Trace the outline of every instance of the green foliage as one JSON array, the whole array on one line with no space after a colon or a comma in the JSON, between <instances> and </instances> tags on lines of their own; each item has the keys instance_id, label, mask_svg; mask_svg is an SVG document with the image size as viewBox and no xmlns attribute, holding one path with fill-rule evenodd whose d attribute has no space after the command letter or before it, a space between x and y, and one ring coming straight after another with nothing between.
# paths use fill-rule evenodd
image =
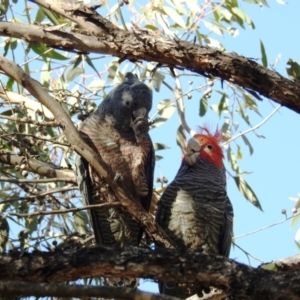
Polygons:
<instances>
[{"instance_id":1,"label":"green foliage","mask_svg":"<svg viewBox=\"0 0 300 300\"><path fill-rule=\"evenodd\" d=\"M300 214L299 213L295 215L292 219L292 221L291 226L295 226L296 224L300 222Z\"/></svg>"},{"instance_id":2,"label":"green foliage","mask_svg":"<svg viewBox=\"0 0 300 300\"><path fill-rule=\"evenodd\" d=\"M202 117L206 114L208 107L208 98L205 96L204 96L200 99L200 103L199 116Z\"/></svg>"},{"instance_id":3,"label":"green foliage","mask_svg":"<svg viewBox=\"0 0 300 300\"><path fill-rule=\"evenodd\" d=\"M155 91L159 92L162 84L164 82L165 76L162 72L156 71L153 76L151 82L151 84L155 90ZM143 78L146 74L146 72L145 71L142 77Z\"/></svg>"},{"instance_id":4,"label":"green foliage","mask_svg":"<svg viewBox=\"0 0 300 300\"><path fill-rule=\"evenodd\" d=\"M287 63L290 67L286 68L288 74L291 79L296 81L299 82L300 80L300 65L296 62L291 59L289 59Z\"/></svg>"},{"instance_id":5,"label":"green foliage","mask_svg":"<svg viewBox=\"0 0 300 300\"><path fill-rule=\"evenodd\" d=\"M125 57L104 56L93 53L81 53L71 48L69 52L51 48L40 42L27 42L6 36L2 41L3 55L15 61L31 76L40 82L43 86L62 106L76 125L89 115L115 85L123 81L125 72L132 71L153 90L154 100L154 112L151 129L163 131L162 138L154 143L155 151L162 151L170 148L163 136L172 135L184 153L188 134L184 121L192 127L185 115L185 107L192 108L194 116L199 116L199 124L203 124L203 117L212 118L212 122L221 130L227 150L228 172L242 195L256 207L262 210L258 197L246 181L239 165L241 161L254 152L250 137L243 134L236 139L234 137L252 126L252 116L261 117L256 97L231 82L222 82L217 78L209 78L183 70L177 70L176 79L168 66L158 66L152 62L127 61ZM73 171L74 154L59 125L55 124L51 112L41 105L18 84L11 78L3 78L2 87L8 91L14 92L8 97L1 96L0 118L1 148L13 154L17 153L23 159L17 163L1 164L0 176L15 179L16 183L1 181L0 210L0 252L9 247L19 247L24 250L64 247L69 241L70 237L76 237L76 241L83 241L92 233L86 211L60 214L59 211L83 206L76 185L57 182L40 183L36 180L47 178L31 168L29 162L35 160L50 166L55 166L55 170ZM242 29L255 29L255 25L248 14L240 8L238 0L212 1L161 1L161 5L150 2L140 7L132 1L129 8L117 4L110 8L105 2L98 12L121 28L132 30L131 11L135 11L135 26L147 31L155 37L162 35L167 36L174 40L178 38L194 42L202 46L211 46L222 51L226 50L221 42L225 36L237 37ZM72 32L78 30L71 21L47 9L39 8L33 4L33 9L24 9L25 15L19 22L26 24L41 24L46 27L54 25L62 25L63 31ZM291 79L299 81L300 76L300 66L290 58L287 71ZM13 1L5 1L0 4L0 12L8 21L13 18L9 8ZM5 241L10 223L14 225L19 234L15 234L15 240ZM260 40L261 59L264 67L269 66L264 45ZM262 6L269 6L265 0L246 0L246 2ZM165 127L175 119L177 123L172 128L173 132L164 132ZM26 183L18 183L18 179L28 179ZM156 160L167 159L160 155L156 155ZM58 214L50 214L54 209ZM17 217L8 213L18 213ZM300 220L295 217L294 224ZM25 6L26 2L18 1Z\"/></svg>"},{"instance_id":6,"label":"green foliage","mask_svg":"<svg viewBox=\"0 0 300 300\"><path fill-rule=\"evenodd\" d=\"M263 264L259 267L262 269L268 271L278 271L278 266L277 268L276 263L265 263L267 264Z\"/></svg>"},{"instance_id":7,"label":"green foliage","mask_svg":"<svg viewBox=\"0 0 300 300\"><path fill-rule=\"evenodd\" d=\"M161 143L153 143L154 150L156 151L165 149L169 149L170 148L166 145Z\"/></svg>"},{"instance_id":8,"label":"green foliage","mask_svg":"<svg viewBox=\"0 0 300 300\"><path fill-rule=\"evenodd\" d=\"M166 145L162 143L153 143L154 150L157 151L167 149L168 149L170 148ZM163 159L163 156L157 155L155 155L155 160L157 161Z\"/></svg>"},{"instance_id":9,"label":"green foliage","mask_svg":"<svg viewBox=\"0 0 300 300\"><path fill-rule=\"evenodd\" d=\"M262 210L262 208L258 199L256 195L252 189L249 185L243 178L239 176L235 176L234 179L237 186L240 191L248 201L249 201L255 206L261 210Z\"/></svg>"},{"instance_id":10,"label":"green foliage","mask_svg":"<svg viewBox=\"0 0 300 300\"><path fill-rule=\"evenodd\" d=\"M152 129L161 125L165 122L170 119L170 118L174 113L176 109L175 105L175 101L171 99L163 99L165 100L161 100L157 106L157 111L158 117L157 117L152 125Z\"/></svg>"},{"instance_id":11,"label":"green foliage","mask_svg":"<svg viewBox=\"0 0 300 300\"><path fill-rule=\"evenodd\" d=\"M228 160L230 164L231 168L236 174L233 178L238 188L242 195L256 207L262 210L262 208L258 198L255 193L249 185L242 176L242 173L238 164L237 159L241 159L242 157L241 149L238 145L237 158L236 157L231 149L231 147L228 147L227 154Z\"/></svg>"},{"instance_id":12,"label":"green foliage","mask_svg":"<svg viewBox=\"0 0 300 300\"><path fill-rule=\"evenodd\" d=\"M177 131L176 137L176 141L177 145L182 149L183 153L186 147L186 136L183 128L182 125L180 125Z\"/></svg>"},{"instance_id":13,"label":"green foliage","mask_svg":"<svg viewBox=\"0 0 300 300\"><path fill-rule=\"evenodd\" d=\"M84 73L84 70L81 68L75 68L77 67L73 68L66 74L66 80L67 82L71 82L77 77Z\"/></svg>"},{"instance_id":14,"label":"green foliage","mask_svg":"<svg viewBox=\"0 0 300 300\"><path fill-rule=\"evenodd\" d=\"M254 149L251 144L247 137L244 135L242 135L242 138L244 142L249 149L250 155L252 155L254 151Z\"/></svg>"},{"instance_id":15,"label":"green foliage","mask_svg":"<svg viewBox=\"0 0 300 300\"><path fill-rule=\"evenodd\" d=\"M266 53L264 45L262 41L260 41L260 46L262 58L261 57L263 66L267 68L268 66L267 56Z\"/></svg>"},{"instance_id":16,"label":"green foliage","mask_svg":"<svg viewBox=\"0 0 300 300\"><path fill-rule=\"evenodd\" d=\"M37 54L41 56L44 60L47 58L59 60L67 60L68 58L54 50L47 47L44 44L36 42L29 43L27 51L29 51L29 49L33 51Z\"/></svg>"}]
</instances>

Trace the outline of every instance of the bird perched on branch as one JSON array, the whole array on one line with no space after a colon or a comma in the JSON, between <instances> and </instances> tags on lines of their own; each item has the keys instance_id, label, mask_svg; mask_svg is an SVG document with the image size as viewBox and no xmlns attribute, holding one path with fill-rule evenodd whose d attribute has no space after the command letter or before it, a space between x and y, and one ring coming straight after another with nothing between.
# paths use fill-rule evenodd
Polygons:
<instances>
[{"instance_id":1,"label":"bird perched on branch","mask_svg":"<svg viewBox=\"0 0 300 300\"><path fill-rule=\"evenodd\" d=\"M102 102L94 113L84 121L80 129L80 134L84 141L99 154L109 169L113 172L115 181L121 182L131 196L133 201L138 201L148 212L150 207L153 187L154 157L153 146L149 134L148 114L152 106L152 91L131 73L126 73L125 81L113 89ZM97 244L110 247L139 246L143 231L139 225L124 208L113 207L115 208L106 208L92 209L90 215ZM114 193L102 177L98 176L91 165L78 155L75 159L76 172L79 189L85 202L91 204L111 203L118 201ZM132 278L128 280L124 278L117 278L113 281L113 285L124 286L135 286L137 281Z\"/></svg>"},{"instance_id":2,"label":"bird perched on branch","mask_svg":"<svg viewBox=\"0 0 300 300\"><path fill-rule=\"evenodd\" d=\"M200 251L206 254L222 255L228 257L230 252L232 232L233 209L226 191L226 182L225 169L223 163L223 153L220 144L222 137L220 132L216 131L216 134L211 134L207 128L201 128L201 132L189 140L187 145L187 149L177 174L175 178L166 189L158 203L158 208L156 216L156 221L165 231L175 243L179 249L195 251ZM209 286L178 284L159 282L160 293L182 298L186 298L195 294L202 295L202 290L209 291Z\"/></svg>"}]
</instances>

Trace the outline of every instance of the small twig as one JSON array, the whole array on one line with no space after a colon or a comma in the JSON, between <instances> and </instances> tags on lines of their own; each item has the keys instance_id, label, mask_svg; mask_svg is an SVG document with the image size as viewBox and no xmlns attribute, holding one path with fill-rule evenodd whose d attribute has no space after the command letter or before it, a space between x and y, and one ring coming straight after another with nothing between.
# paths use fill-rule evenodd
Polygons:
<instances>
[{"instance_id":1,"label":"small twig","mask_svg":"<svg viewBox=\"0 0 300 300\"><path fill-rule=\"evenodd\" d=\"M176 74L175 81L176 85L176 89L174 89L169 85L165 82L164 83L175 95L175 99L174 99L170 102L167 103L161 110L163 109L175 101L177 109L182 127L192 136L193 136L197 133L189 127L185 119L185 113L184 111L185 109L183 101L183 96L181 92L182 88L181 89L181 84L177 75L177 73L174 74ZM160 110L158 110L151 118L152 121L156 115L160 113ZM174 72L176 72L175 69Z\"/></svg>"},{"instance_id":2,"label":"small twig","mask_svg":"<svg viewBox=\"0 0 300 300\"><path fill-rule=\"evenodd\" d=\"M258 229L248 233L237 236L236 236L233 238L234 240L240 238L256 233L272 227L275 226L279 225L295 217L300 214L300 212L298 212L293 215L294 216L288 217L285 219L272 224Z\"/></svg>"},{"instance_id":3,"label":"small twig","mask_svg":"<svg viewBox=\"0 0 300 300\"><path fill-rule=\"evenodd\" d=\"M6 134L3 135L0 135L0 137L4 138L9 137L16 135L24 136L27 137L31 137L35 139L41 140L45 142L49 142L54 145L59 145L67 147L68 147L72 146L69 144L56 141L54 141L50 139L40 137L32 134L28 134L16 132L12 133Z\"/></svg>"},{"instance_id":4,"label":"small twig","mask_svg":"<svg viewBox=\"0 0 300 300\"><path fill-rule=\"evenodd\" d=\"M181 92L182 90L181 84L177 73L175 69L174 68L175 78L175 84L176 88L174 91L175 94L178 99L178 101L176 101L176 105L182 127L191 135L189 136L193 136L197 133L189 127L185 119L185 109L182 94Z\"/></svg>"},{"instance_id":5,"label":"small twig","mask_svg":"<svg viewBox=\"0 0 300 300\"><path fill-rule=\"evenodd\" d=\"M44 126L53 127L60 126L60 123L55 121L50 122L42 122L29 119L25 117L26 118L16 118L4 115L0 115L0 119L1 118L13 121L17 123L24 123L33 124L39 126Z\"/></svg>"},{"instance_id":6,"label":"small twig","mask_svg":"<svg viewBox=\"0 0 300 300\"><path fill-rule=\"evenodd\" d=\"M28 63L37 59L40 57L44 57L42 56L46 54L49 52L53 51L53 48L51 48L42 53L24 62L18 65L20 66L20 67L26 64L28 64Z\"/></svg>"},{"instance_id":7,"label":"small twig","mask_svg":"<svg viewBox=\"0 0 300 300\"><path fill-rule=\"evenodd\" d=\"M67 186L65 187L52 189L41 193L36 193L33 195L25 197L12 197L9 199L0 201L0 204L12 202L17 201L28 201L34 199L34 200L37 198L44 197L51 194L60 192L61 193L69 191L78 189L78 187L76 186Z\"/></svg>"},{"instance_id":8,"label":"small twig","mask_svg":"<svg viewBox=\"0 0 300 300\"><path fill-rule=\"evenodd\" d=\"M251 254L238 245L234 242L231 243L238 248L247 255L247 257L249 256L258 261L262 263L263 263L265 262L256 257ZM249 265L251 265L249 259L248 257Z\"/></svg>"},{"instance_id":9,"label":"small twig","mask_svg":"<svg viewBox=\"0 0 300 300\"><path fill-rule=\"evenodd\" d=\"M14 104L19 105L20 107L28 109L34 111L35 113L42 112L43 115L47 118L51 120L55 120L53 115L45 106L38 102L34 100L16 93L8 91L3 87L0 90L0 97L4 99L6 103L10 105L10 107Z\"/></svg>"},{"instance_id":10,"label":"small twig","mask_svg":"<svg viewBox=\"0 0 300 300\"><path fill-rule=\"evenodd\" d=\"M74 181L74 180L67 177L65 178L54 178L36 179L21 179L5 177L0 176L0 181L3 181L13 183L42 183L55 182L59 182L63 181L64 182L73 183Z\"/></svg>"},{"instance_id":11,"label":"small twig","mask_svg":"<svg viewBox=\"0 0 300 300\"><path fill-rule=\"evenodd\" d=\"M251 128L246 130L245 131L238 134L225 142L224 142L222 146L226 146L224 145L228 144L239 137L244 135L259 128L260 127L276 113L281 107L281 105L280 105L276 107L263 121Z\"/></svg>"},{"instance_id":12,"label":"small twig","mask_svg":"<svg viewBox=\"0 0 300 300\"><path fill-rule=\"evenodd\" d=\"M21 217L29 217L29 218L34 216L43 215L63 214L73 212L77 212L83 210L97 208L109 208L118 206L122 206L120 202L114 202L112 203L106 203L93 205L89 205L82 207L69 209L61 210L44 211L40 211L32 213L17 213L9 212L9 215Z\"/></svg>"},{"instance_id":13,"label":"small twig","mask_svg":"<svg viewBox=\"0 0 300 300\"><path fill-rule=\"evenodd\" d=\"M41 176L52 178L64 178L69 177L67 178L73 179L73 184L77 184L76 178L73 170L56 168L56 166L48 164L43 162L24 155L19 155L13 152L8 151L4 150L0 150L0 162L13 166L20 165L26 163L26 167L28 164L28 171L33 172Z\"/></svg>"},{"instance_id":14,"label":"small twig","mask_svg":"<svg viewBox=\"0 0 300 300\"><path fill-rule=\"evenodd\" d=\"M203 85L193 89L192 88L188 91L183 94L180 91L179 93L170 86L167 82L163 81L163 84L172 92L177 96L172 100L166 104L160 109L156 111L152 117L151 116L150 121L154 120L155 117L164 109L173 103L176 103L177 107L177 111L179 108L183 113L183 117L184 117L184 109L183 96L193 91L196 91L201 90L207 86L207 84ZM190 129L185 120L185 118L182 119L184 120L183 126L184 125L185 126L184 128L192 137L196 132ZM178 80L180 89L181 89L181 87L180 80L179 82ZM140 67L142 67L141 64ZM180 112L179 115L180 117Z\"/></svg>"}]
</instances>

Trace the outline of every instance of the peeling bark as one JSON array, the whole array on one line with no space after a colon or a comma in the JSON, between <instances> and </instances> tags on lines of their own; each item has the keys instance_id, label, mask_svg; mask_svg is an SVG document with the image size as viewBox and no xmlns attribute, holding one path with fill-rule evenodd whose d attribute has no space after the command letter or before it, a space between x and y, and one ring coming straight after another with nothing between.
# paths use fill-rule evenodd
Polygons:
<instances>
[{"instance_id":1,"label":"peeling bark","mask_svg":"<svg viewBox=\"0 0 300 300\"><path fill-rule=\"evenodd\" d=\"M251 92L259 94L293 110L300 114L300 84L287 79L278 73L264 67L252 60L233 53L227 53L214 49L179 40L175 40L162 36L154 35L144 30L136 29L131 32L118 28L90 8L71 4L66 8L66 2L59 0L39 0L34 2L64 16L81 26L87 35L66 32L28 25L5 22L0 22L0 35L15 37L28 41L40 41L50 47L58 47L64 50L78 49L80 51L107 54L134 61L141 60L157 62L159 64L173 68L180 67L205 76L214 76L238 85Z\"/></svg>"},{"instance_id":2,"label":"peeling bark","mask_svg":"<svg viewBox=\"0 0 300 300\"><path fill-rule=\"evenodd\" d=\"M119 249L99 247L82 249L60 250L53 252L13 253L0 255L0 281L54 282L61 282L91 277L135 277L155 279L173 282L195 283L200 282L213 286L229 294L234 295L234 299L290 299L299 299L300 291L300 271L280 272L267 271L259 268L256 269L234 261L221 256L205 255L198 252L180 252L169 249L159 249L133 248Z\"/></svg>"}]
</instances>

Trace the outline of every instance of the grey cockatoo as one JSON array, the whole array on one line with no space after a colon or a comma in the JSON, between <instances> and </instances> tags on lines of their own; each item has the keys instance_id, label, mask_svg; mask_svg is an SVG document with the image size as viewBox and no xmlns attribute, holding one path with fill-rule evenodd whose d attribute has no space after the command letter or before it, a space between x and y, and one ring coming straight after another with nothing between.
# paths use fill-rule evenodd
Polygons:
<instances>
[{"instance_id":1,"label":"grey cockatoo","mask_svg":"<svg viewBox=\"0 0 300 300\"><path fill-rule=\"evenodd\" d=\"M149 211L152 196L154 164L154 152L149 133L148 114L152 106L152 91L131 73L126 73L125 81L113 89L102 102L94 113L84 121L80 129L80 134L84 141L96 151L114 174L117 182L121 180L134 201L141 203L145 210ZM92 209L90 213L93 228L97 244L112 247L139 246L143 231L137 222L122 208L112 208ZM91 204L110 203L118 200L103 178L98 176L84 159L77 155L76 160L76 172L79 189L85 202ZM124 278L117 278L113 281L114 285L127 286L134 286L138 280Z\"/></svg>"},{"instance_id":2,"label":"grey cockatoo","mask_svg":"<svg viewBox=\"0 0 300 300\"><path fill-rule=\"evenodd\" d=\"M212 136L207 129L203 129L201 134L197 134L188 141L187 150L177 174L173 181L166 189L161 198L158 204L158 209L156 217L157 222L165 231L180 249L200 251L206 254L212 254L229 256L232 236L232 231L233 209L226 191L226 180L225 171L223 163L223 154L220 146L221 134L217 132ZM159 287L161 293L182 298L186 298L198 293L202 294L203 287L206 291L210 287L198 285L175 284L160 282Z\"/></svg>"}]
</instances>

